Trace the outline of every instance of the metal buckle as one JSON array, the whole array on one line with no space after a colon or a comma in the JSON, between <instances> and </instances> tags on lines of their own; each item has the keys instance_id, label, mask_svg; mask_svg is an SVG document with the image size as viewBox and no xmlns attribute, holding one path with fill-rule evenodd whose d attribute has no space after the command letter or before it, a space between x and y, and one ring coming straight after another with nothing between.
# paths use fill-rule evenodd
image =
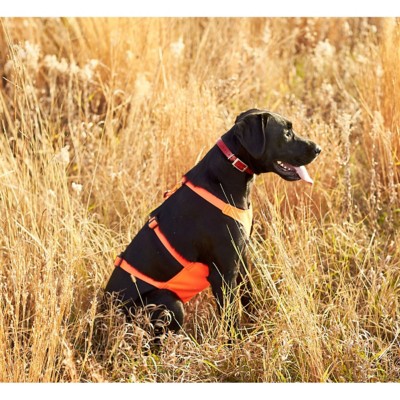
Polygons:
<instances>
[{"instance_id":1,"label":"metal buckle","mask_svg":"<svg viewBox=\"0 0 400 400\"><path fill-rule=\"evenodd\" d=\"M248 165L243 162L238 158L236 158L232 164L233 166L241 172L245 172L248 167ZM238 164L240 165L237 165Z\"/></svg>"}]
</instances>

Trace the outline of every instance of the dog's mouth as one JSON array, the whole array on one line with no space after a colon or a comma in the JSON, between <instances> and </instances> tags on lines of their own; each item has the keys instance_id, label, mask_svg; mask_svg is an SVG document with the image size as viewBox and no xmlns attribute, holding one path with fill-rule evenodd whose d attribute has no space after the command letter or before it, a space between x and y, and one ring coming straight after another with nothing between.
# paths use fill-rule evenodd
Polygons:
<instances>
[{"instance_id":1,"label":"dog's mouth","mask_svg":"<svg viewBox=\"0 0 400 400\"><path fill-rule=\"evenodd\" d=\"M305 166L295 166L285 162L277 161L272 164L274 164L275 171L283 178L290 181L303 180L308 183L313 184L313 181L308 172Z\"/></svg>"}]
</instances>

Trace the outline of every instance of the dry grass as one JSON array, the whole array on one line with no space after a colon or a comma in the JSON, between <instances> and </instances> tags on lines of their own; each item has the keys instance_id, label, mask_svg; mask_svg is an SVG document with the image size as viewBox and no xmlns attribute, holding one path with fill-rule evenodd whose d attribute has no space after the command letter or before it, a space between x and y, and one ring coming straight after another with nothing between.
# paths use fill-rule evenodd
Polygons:
<instances>
[{"instance_id":1,"label":"dry grass","mask_svg":"<svg viewBox=\"0 0 400 400\"><path fill-rule=\"evenodd\" d=\"M3 77L0 92L1 133L0 138L0 381L28 382L113 381L127 382L219 382L223 381L270 382L349 382L400 381L400 254L399 215L400 27L396 19L94 19L2 19L0 29L0 71ZM127 324L115 309L101 313L98 306L104 285L113 267L113 258L130 241L162 194L231 126L237 113L255 106L271 109L291 118L298 132L318 142L325 151L309 169L316 183L312 189L301 183L287 183L270 174L258 177L253 194L256 224L249 248L253 269L250 276L254 292L255 313L242 319L246 331L228 347L209 292L202 293L188 304L185 331L166 340L160 355L145 352L150 339L145 315L137 315L135 324Z\"/></svg>"}]
</instances>

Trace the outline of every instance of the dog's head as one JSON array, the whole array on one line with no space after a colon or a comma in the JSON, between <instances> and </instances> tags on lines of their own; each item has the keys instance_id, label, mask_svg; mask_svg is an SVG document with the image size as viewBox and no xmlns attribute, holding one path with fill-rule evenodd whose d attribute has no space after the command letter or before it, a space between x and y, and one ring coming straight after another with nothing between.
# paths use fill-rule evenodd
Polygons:
<instances>
[{"instance_id":1,"label":"dog's head","mask_svg":"<svg viewBox=\"0 0 400 400\"><path fill-rule=\"evenodd\" d=\"M240 114L236 119L233 132L240 143L242 147L243 158L247 160L251 168L255 173L274 172L286 180L293 181L302 179L310 183L312 183L305 166L315 159L322 149L316 144L309 140L299 137L293 130L291 122L278 114L263 110L253 109Z\"/></svg>"}]
</instances>

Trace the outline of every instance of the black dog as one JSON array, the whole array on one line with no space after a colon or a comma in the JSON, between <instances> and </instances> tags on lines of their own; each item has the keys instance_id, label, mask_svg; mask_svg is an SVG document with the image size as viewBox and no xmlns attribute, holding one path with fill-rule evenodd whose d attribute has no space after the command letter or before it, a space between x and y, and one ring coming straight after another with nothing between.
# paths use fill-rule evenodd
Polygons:
<instances>
[{"instance_id":1,"label":"black dog","mask_svg":"<svg viewBox=\"0 0 400 400\"><path fill-rule=\"evenodd\" d=\"M127 248L116 261L116 266L106 287L106 292L117 293L127 309L150 304L158 305L171 312L172 317L168 329L178 331L182 325L184 317L183 303L210 284L219 309L233 300L240 277L246 269L244 253L246 240L250 233L251 221L250 189L254 174L274 172L286 180L293 181L301 179L313 183L304 166L314 160L321 150L315 143L298 137L293 131L291 122L277 114L263 110L253 109L238 115L234 125L217 143L196 166L185 175L181 186L151 213L151 218L137 234ZM152 315L153 323L160 317L160 311ZM242 302L246 307L248 300L244 298Z\"/></svg>"}]
</instances>

